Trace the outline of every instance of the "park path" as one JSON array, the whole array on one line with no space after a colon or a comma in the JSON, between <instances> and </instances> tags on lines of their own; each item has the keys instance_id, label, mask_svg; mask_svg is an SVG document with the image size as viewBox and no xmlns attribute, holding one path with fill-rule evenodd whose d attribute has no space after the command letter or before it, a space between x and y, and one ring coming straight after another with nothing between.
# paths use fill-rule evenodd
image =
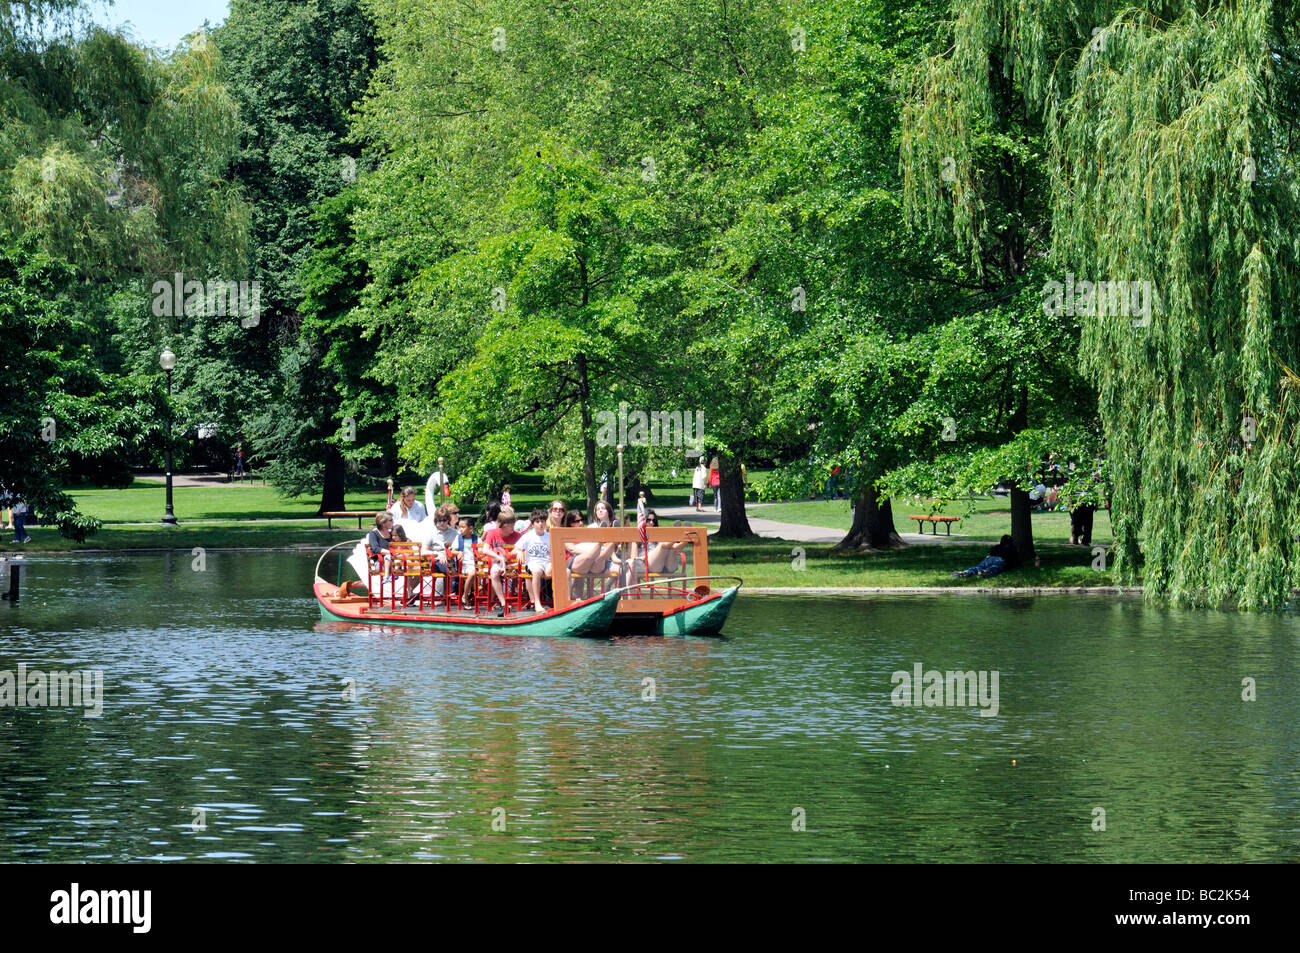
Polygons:
<instances>
[{"instance_id":1,"label":"park path","mask_svg":"<svg viewBox=\"0 0 1300 953\"><path fill-rule=\"evenodd\" d=\"M229 473L224 472L212 472L208 473L173 473L173 487L202 487L225 486L230 485ZM165 484L165 473L142 473L135 477L143 481ZM251 483L253 479L250 475L245 477L245 481ZM259 477L258 481L265 486L265 480Z\"/></svg>"},{"instance_id":2,"label":"park path","mask_svg":"<svg viewBox=\"0 0 1300 953\"><path fill-rule=\"evenodd\" d=\"M846 532L828 528L773 520L761 517L762 510L771 504L746 502L746 512L750 528L761 537L828 545L838 544ZM702 512L698 512L690 505L662 505L654 507L664 525L672 520L685 520L716 528L720 520L719 514L707 503ZM954 536L900 532L900 537L910 544L920 543L987 546L991 541L969 538L959 534ZM220 472L195 474L173 474L173 484L178 487L228 486L228 474ZM296 518L237 520L242 523L298 523L324 517L294 517ZM165 479L164 474L141 474L138 478L162 483ZM191 524L231 522L231 518L206 520L186 520ZM151 525L154 521L146 523L129 523L117 525ZM628 512L634 514L634 506Z\"/></svg>"},{"instance_id":3,"label":"park path","mask_svg":"<svg viewBox=\"0 0 1300 953\"><path fill-rule=\"evenodd\" d=\"M766 519L761 516L762 511L768 504L746 502L746 514L750 527L754 532L763 537L821 544L836 544L843 538L846 531ZM721 517L708 505L699 513L690 505L654 506L662 526L669 520L686 520L717 528ZM932 543L987 546L989 542L966 537L900 532L900 538L909 543Z\"/></svg>"}]
</instances>

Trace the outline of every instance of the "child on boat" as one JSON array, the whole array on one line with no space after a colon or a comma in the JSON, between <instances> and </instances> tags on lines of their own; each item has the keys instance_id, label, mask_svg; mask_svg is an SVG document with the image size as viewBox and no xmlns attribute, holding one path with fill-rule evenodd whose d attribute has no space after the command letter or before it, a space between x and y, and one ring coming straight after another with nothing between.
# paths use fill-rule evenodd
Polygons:
<instances>
[{"instance_id":1,"label":"child on boat","mask_svg":"<svg viewBox=\"0 0 1300 953\"><path fill-rule=\"evenodd\" d=\"M497 613L498 617L504 615L505 598L503 577L510 554L508 547L513 547L521 536L513 530L515 515L513 508L504 506L499 509L498 524L484 533L483 544L491 560L491 566L489 572L490 583L494 594L501 605Z\"/></svg>"},{"instance_id":2,"label":"child on boat","mask_svg":"<svg viewBox=\"0 0 1300 953\"><path fill-rule=\"evenodd\" d=\"M529 595L535 611L541 611L541 589L543 580L552 577L551 562L550 535L546 526L547 514L543 509L533 509L530 519L532 530L521 537L515 547L530 575L527 581Z\"/></svg>"},{"instance_id":3,"label":"child on boat","mask_svg":"<svg viewBox=\"0 0 1300 953\"><path fill-rule=\"evenodd\" d=\"M450 550L459 555L460 577L471 580L475 573L474 547L478 544L479 538L474 532L474 521L472 517L461 517L458 524L456 537Z\"/></svg>"}]
</instances>

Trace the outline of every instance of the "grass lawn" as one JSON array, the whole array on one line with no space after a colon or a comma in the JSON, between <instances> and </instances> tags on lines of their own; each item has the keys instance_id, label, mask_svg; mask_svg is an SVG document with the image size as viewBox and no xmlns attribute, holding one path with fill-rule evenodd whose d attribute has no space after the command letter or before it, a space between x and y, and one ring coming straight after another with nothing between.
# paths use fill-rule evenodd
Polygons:
<instances>
[{"instance_id":1,"label":"grass lawn","mask_svg":"<svg viewBox=\"0 0 1300 953\"><path fill-rule=\"evenodd\" d=\"M885 587L961 586L966 587L1038 587L1111 586L1119 584L1110 572L1093 571L1091 550L1082 547L1048 544L1038 547L1043 563L1040 569L1031 565L990 579L952 579L949 573L977 564L986 554L984 547L919 544L900 550L878 553L833 553L830 546L766 539L742 541L711 540L709 548L710 574L741 576L749 587L847 587L852 586ZM804 569L796 570L793 566L796 546L804 549Z\"/></svg>"},{"instance_id":2,"label":"grass lawn","mask_svg":"<svg viewBox=\"0 0 1300 953\"><path fill-rule=\"evenodd\" d=\"M710 573L717 575L738 575L751 587L794 587L905 586L1028 587L1107 586L1116 584L1110 573L1092 571L1090 550L1051 543L1041 547L1042 568L1027 567L989 580L949 578L951 572L977 563L984 555L983 547L924 544L884 553L833 553L830 546L768 539L740 541L714 539L710 544ZM188 554L195 546L211 550L247 548L305 546L322 550L337 542L360 538L355 527L329 530L313 522L271 523L228 522L180 525L176 527L108 525L81 545L61 537L48 528L35 528L32 543L20 548L29 553L71 552L85 550L172 549ZM803 569L795 569L795 548L803 549Z\"/></svg>"},{"instance_id":3,"label":"grass lawn","mask_svg":"<svg viewBox=\"0 0 1300 953\"><path fill-rule=\"evenodd\" d=\"M173 487L173 510L180 521L213 520L318 519L319 494L284 499L274 487L243 483L195 487ZM126 489L70 489L79 510L108 524L135 523L156 523L165 511L165 488L163 484L137 479ZM368 511L383 509L387 501L386 490L352 490L345 495L346 509ZM518 513L548 505L552 497L538 488L512 491L512 504ZM424 488L422 484L417 489L417 500L424 503ZM481 511L481 506L473 508L475 516Z\"/></svg>"},{"instance_id":4,"label":"grass lawn","mask_svg":"<svg viewBox=\"0 0 1300 953\"><path fill-rule=\"evenodd\" d=\"M853 519L848 500L816 500L773 504L754 508L749 511L752 516L784 522L796 523L847 531ZM934 510L934 515L963 515L963 522L951 526L954 537L960 535L976 539L996 540L1010 531L1010 511L1008 498L979 497L974 500L975 510L969 517L964 517L964 505L956 503L949 503ZM1069 514L1064 512L1033 513L1034 542L1069 544ZM906 518L910 514L931 514L930 505L895 501L893 508L895 527L901 532L917 532L917 523ZM1109 545L1112 541L1109 513L1103 510L1094 515L1093 544ZM936 527L926 524L927 534ZM940 537L944 534L943 528L938 526Z\"/></svg>"},{"instance_id":5,"label":"grass lawn","mask_svg":"<svg viewBox=\"0 0 1300 953\"><path fill-rule=\"evenodd\" d=\"M60 536L55 529L47 527L29 528L33 542L21 547L13 545L8 535L0 545L7 552L50 553L83 550L175 549L187 552L196 546L211 549L270 548L301 546L319 546L321 550L337 542L362 538L354 523L348 528L335 523L333 530L326 528L323 520L278 523L256 523L229 521L210 523L182 523L175 527L165 527L156 523L145 525L108 524L81 544Z\"/></svg>"}]
</instances>

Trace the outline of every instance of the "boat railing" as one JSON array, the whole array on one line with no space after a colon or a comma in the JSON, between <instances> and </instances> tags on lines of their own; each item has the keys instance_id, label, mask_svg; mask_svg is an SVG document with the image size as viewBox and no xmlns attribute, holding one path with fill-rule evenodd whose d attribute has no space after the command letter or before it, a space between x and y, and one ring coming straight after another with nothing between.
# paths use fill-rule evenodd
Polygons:
<instances>
[{"instance_id":1,"label":"boat railing","mask_svg":"<svg viewBox=\"0 0 1300 953\"><path fill-rule=\"evenodd\" d=\"M712 594L714 587L708 585L685 588L675 584L704 581L725 580L732 582L737 587L744 584L742 578L734 576L714 575L672 577L650 580L619 587L620 598L627 598L628 593L634 590L650 590L651 598L658 597L684 598L700 600Z\"/></svg>"},{"instance_id":2,"label":"boat railing","mask_svg":"<svg viewBox=\"0 0 1300 953\"><path fill-rule=\"evenodd\" d=\"M355 548L359 540L353 539L336 544L326 549L318 560L314 573L316 582L321 583L329 584L320 574L321 566L326 556L334 550L345 546ZM339 563L334 584L338 586L342 584L342 569L343 563L346 557L341 553L339 559Z\"/></svg>"}]
</instances>

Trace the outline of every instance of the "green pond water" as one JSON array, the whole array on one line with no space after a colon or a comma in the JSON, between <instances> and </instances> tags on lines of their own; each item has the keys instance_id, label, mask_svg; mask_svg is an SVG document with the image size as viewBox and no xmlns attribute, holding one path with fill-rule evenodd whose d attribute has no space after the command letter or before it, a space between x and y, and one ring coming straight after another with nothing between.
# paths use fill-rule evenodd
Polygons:
<instances>
[{"instance_id":1,"label":"green pond water","mask_svg":"<svg viewBox=\"0 0 1300 953\"><path fill-rule=\"evenodd\" d=\"M1162 611L1120 597L780 597L741 594L722 638L572 640L447 634L322 622L309 590L315 554L208 553L200 572L190 554L28 559L20 605L0 604L0 672L102 670L102 718L73 707L0 707L0 861L189 861L256 862L592 860L762 861L1247 862L1295 860L1300 851L1300 616ZM911 672L933 670L997 673L997 705L897 706L894 672ZM1254 679L1255 701L1242 700L1244 678Z\"/></svg>"}]
</instances>

